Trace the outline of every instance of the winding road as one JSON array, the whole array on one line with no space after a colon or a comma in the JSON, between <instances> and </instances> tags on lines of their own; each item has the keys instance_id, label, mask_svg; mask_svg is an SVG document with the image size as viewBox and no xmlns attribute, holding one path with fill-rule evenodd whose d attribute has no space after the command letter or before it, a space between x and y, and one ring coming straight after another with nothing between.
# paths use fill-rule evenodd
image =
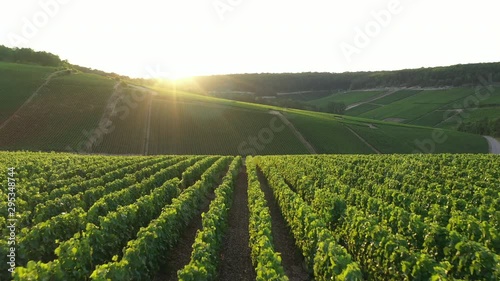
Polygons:
<instances>
[{"instance_id":1,"label":"winding road","mask_svg":"<svg viewBox=\"0 0 500 281\"><path fill-rule=\"evenodd\" d=\"M489 152L492 154L500 154L500 142L496 139L490 136L482 136L488 141L489 147Z\"/></svg>"}]
</instances>

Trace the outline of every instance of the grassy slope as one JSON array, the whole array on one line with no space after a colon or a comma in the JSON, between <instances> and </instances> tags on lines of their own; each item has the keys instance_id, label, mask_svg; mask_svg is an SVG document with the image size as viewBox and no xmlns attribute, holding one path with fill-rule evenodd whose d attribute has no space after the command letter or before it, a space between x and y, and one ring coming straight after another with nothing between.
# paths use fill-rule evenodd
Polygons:
<instances>
[{"instance_id":1,"label":"grassy slope","mask_svg":"<svg viewBox=\"0 0 500 281\"><path fill-rule=\"evenodd\" d=\"M368 127L369 123L381 128L382 134L376 129L371 129L359 132L354 130L376 148L384 153L409 153L428 150L427 140L431 139L434 129L415 125L399 124L358 117L340 116L332 114L292 109L285 109L272 106L240 102L201 96L184 92L185 96L195 100L201 100L205 102L214 102L234 107L266 112L272 109L282 111L312 145L321 153L373 153L373 151L339 124L342 123L354 129L353 125ZM447 140L441 144L434 142L436 152L459 152L486 153L488 149L487 143L481 136L462 133L446 129ZM333 130L340 130L341 133L336 134ZM386 142L385 146L375 144Z\"/></svg>"},{"instance_id":2,"label":"grassy slope","mask_svg":"<svg viewBox=\"0 0 500 281\"><path fill-rule=\"evenodd\" d=\"M272 133L272 140L268 134L271 127L271 120L276 119L275 126L282 127L281 121L268 113L272 107L268 107L182 92L160 89L154 89L160 94L154 97L152 104L151 117L151 125L149 137L148 154L230 154L249 153L253 150L259 154L308 154L303 144L298 141L287 126L281 131ZM103 142L94 152L120 153L142 153L148 107L146 103L139 102L135 108L129 107L130 114L122 119L112 119L115 129L109 134L105 135ZM259 137L259 133L266 143L258 139L258 144L254 146L250 144L250 137Z\"/></svg>"},{"instance_id":3,"label":"grassy slope","mask_svg":"<svg viewBox=\"0 0 500 281\"><path fill-rule=\"evenodd\" d=\"M0 62L0 125L8 118L29 98L51 73L55 72L57 68L49 67L45 67L34 65L29 65L12 63Z\"/></svg>"},{"instance_id":4,"label":"grassy slope","mask_svg":"<svg viewBox=\"0 0 500 281\"><path fill-rule=\"evenodd\" d=\"M364 103L366 104L362 104L355 107L346 111L345 114L349 116L358 116L364 113L378 108L381 107L380 105L371 103Z\"/></svg>"},{"instance_id":5,"label":"grassy slope","mask_svg":"<svg viewBox=\"0 0 500 281\"><path fill-rule=\"evenodd\" d=\"M455 88L446 90L428 90L424 91L414 90L402 90L386 97L380 99L368 104L361 105L346 112L348 116L358 116L372 119L383 120L387 118L403 118L405 123L423 126L435 127L453 129L457 127L459 118L461 122L475 121L484 117L495 118L500 117L500 88L496 88L494 93L486 93L483 89L483 93L489 97L480 101L481 107L476 107L475 100L475 89L471 88ZM448 111L456 109L465 109L465 114L446 120L452 115Z\"/></svg>"},{"instance_id":6,"label":"grassy slope","mask_svg":"<svg viewBox=\"0 0 500 281\"><path fill-rule=\"evenodd\" d=\"M380 99L376 100L376 103L381 105L385 105L390 104L399 100L404 99L419 93L420 92L422 92L419 90L400 90L390 95L384 97Z\"/></svg>"},{"instance_id":7,"label":"grassy slope","mask_svg":"<svg viewBox=\"0 0 500 281\"><path fill-rule=\"evenodd\" d=\"M19 112L19 116L0 131L0 143L3 149L16 150L24 149L29 150L47 150L64 151L68 145L75 148L80 141L87 139L83 132L85 130L90 131L96 128L107 101L112 92L115 81L91 74L75 74L55 78L25 107Z\"/></svg>"},{"instance_id":8,"label":"grassy slope","mask_svg":"<svg viewBox=\"0 0 500 281\"><path fill-rule=\"evenodd\" d=\"M365 144L357 137L353 134L340 122L334 120L330 120L326 118L317 117L305 114L296 114L293 113L285 115L320 154L334 153L337 154L369 154L375 152Z\"/></svg>"},{"instance_id":9,"label":"grassy slope","mask_svg":"<svg viewBox=\"0 0 500 281\"><path fill-rule=\"evenodd\" d=\"M418 119L415 120L411 123L427 126L433 126L441 128L456 129L461 122L473 122L486 117L492 119L500 117L500 88L495 88L495 92L491 93L483 92L487 95L485 99L479 100L479 106L474 102L477 102L476 97L473 90L470 90L470 95L466 96L466 97L446 105L440 110L431 112ZM461 109L462 113L456 112L449 112L449 110L454 110L457 109Z\"/></svg>"},{"instance_id":10,"label":"grassy slope","mask_svg":"<svg viewBox=\"0 0 500 281\"><path fill-rule=\"evenodd\" d=\"M245 111L252 114L247 115L247 119L240 119L241 126L254 126L255 121L250 122L247 120L255 120L257 116L261 116L264 127L257 128L260 129L269 127L270 118L275 118L268 114L269 110L276 110L284 112L287 117L309 142L314 146L318 153L373 153L373 151L351 133L340 123L331 121L331 114L324 114L329 118L314 118L316 113L307 111L289 110L285 110L279 107L235 101L193 94L179 91L175 94L171 91L157 88L156 90L172 101L182 101L203 103L205 105L212 104L225 107L224 111L240 112L239 116ZM287 153L299 153L308 153L303 148L302 144L298 145L296 138L287 128L286 131L275 134L277 141L273 141L270 145L277 144L274 148L277 151L267 151L268 146L262 151L256 151L260 154ZM168 153L163 149L159 149L152 143L149 150L153 153ZM259 133L256 126L241 141L248 141L248 136L255 136ZM152 131L152 139L157 138ZM169 140L170 144L175 141ZM216 136L211 136L211 138L216 138ZM232 121L238 121L236 118ZM153 128L158 125L152 125ZM234 150L234 146L230 149ZM285 152L290 150L293 152Z\"/></svg>"},{"instance_id":11,"label":"grassy slope","mask_svg":"<svg viewBox=\"0 0 500 281\"><path fill-rule=\"evenodd\" d=\"M116 110L117 114L109 117L113 128L111 132L103 135L102 141L92 148L92 152L97 153L126 154L144 154L144 142L149 106L149 96L142 92L135 91L132 87L122 89L122 99L117 103Z\"/></svg>"},{"instance_id":12,"label":"grassy slope","mask_svg":"<svg viewBox=\"0 0 500 281\"><path fill-rule=\"evenodd\" d=\"M150 143L149 147L150 153L191 153L237 154L240 145L270 127L270 121L275 117L267 113L272 109L288 113L288 118L314 147L321 153L373 153L373 151L349 131L347 125L383 153L402 152L409 153L415 150L415 141L428 138L432 135L432 129L405 125L397 125L368 119L296 110L287 110L277 107L240 102L204 96L166 89L155 89L161 94L154 100ZM94 130L111 93L114 81L95 75L79 74L55 78L39 97L35 99L21 116L0 132L0 143L3 149L62 150L69 146L76 147L78 143L88 138L81 132ZM132 108L127 118L114 121L115 129L113 133L106 135L101 147L95 152L114 153L142 153L142 147L147 108L139 105ZM288 128L281 132L273 133L273 140L263 146L242 145L246 151L253 148L260 154L307 153L305 149ZM449 132L449 138L445 145L436 147L436 152L486 152L487 146L483 138L479 136ZM366 129L368 123L376 125L379 129ZM471 145L462 149L463 145Z\"/></svg>"},{"instance_id":13,"label":"grassy slope","mask_svg":"<svg viewBox=\"0 0 500 281\"><path fill-rule=\"evenodd\" d=\"M383 153L418 153L422 152L427 153L488 153L488 148L486 140L480 136L471 134L467 134L450 130L440 130L436 129L436 131L426 128L416 128L396 126L392 125L378 125L376 129L372 129L366 126L350 126L359 134L373 146ZM441 132L446 136L437 138L433 141L433 136L434 132Z\"/></svg>"},{"instance_id":14,"label":"grassy slope","mask_svg":"<svg viewBox=\"0 0 500 281\"><path fill-rule=\"evenodd\" d=\"M168 101L154 101L152 117L150 150L150 154L238 154L253 150L259 154L307 154L307 150L294 136L288 127L285 127L279 119L267 113L243 108L238 109L230 106L219 106L213 103L174 102ZM250 137L260 138L257 145L250 145ZM284 130L274 132L270 129L274 126L270 122Z\"/></svg>"},{"instance_id":15,"label":"grassy slope","mask_svg":"<svg viewBox=\"0 0 500 281\"><path fill-rule=\"evenodd\" d=\"M339 94L333 94L329 96L322 98L313 100L308 102L309 104L317 106L323 108L327 106L329 102L342 102L347 105L352 104L366 100L380 95L383 91L353 91Z\"/></svg>"},{"instance_id":16,"label":"grassy slope","mask_svg":"<svg viewBox=\"0 0 500 281\"><path fill-rule=\"evenodd\" d=\"M364 113L374 110L388 104L395 102L413 95L421 91L417 90L401 90L392 94L373 101L373 103L362 104L358 106L346 111L346 115L353 116L359 116Z\"/></svg>"},{"instance_id":17,"label":"grassy slope","mask_svg":"<svg viewBox=\"0 0 500 281\"><path fill-rule=\"evenodd\" d=\"M413 153L417 152L454 153L462 152L475 153L488 153L488 145L484 138L478 135L463 133L451 130L443 130L445 141L440 143L441 139L437 138L438 141L433 141L433 136L442 130L412 125L392 123L355 117L339 116L331 114L305 111L299 110L289 110L289 114L297 114L309 117L308 123L310 127L321 119L334 123L342 123L355 131L369 143L383 153ZM309 141L316 147L330 144L331 140L320 135L321 132L314 132L310 135ZM343 131L342 138L346 145L352 146L352 149L360 146L359 141L352 138L349 132ZM321 153L338 153L331 148ZM378 129L373 129L368 126L370 124ZM365 153L360 148L358 153ZM294 118L290 120L295 124L296 122ZM370 149L369 153L373 153Z\"/></svg>"},{"instance_id":18,"label":"grassy slope","mask_svg":"<svg viewBox=\"0 0 500 281\"><path fill-rule=\"evenodd\" d=\"M469 95L470 91L467 89L452 89L454 90L438 91L423 91L392 103L380 108L364 113L359 116L364 117L382 120L386 118L400 118L405 119L409 122L437 109L441 108L447 104Z\"/></svg>"}]
</instances>

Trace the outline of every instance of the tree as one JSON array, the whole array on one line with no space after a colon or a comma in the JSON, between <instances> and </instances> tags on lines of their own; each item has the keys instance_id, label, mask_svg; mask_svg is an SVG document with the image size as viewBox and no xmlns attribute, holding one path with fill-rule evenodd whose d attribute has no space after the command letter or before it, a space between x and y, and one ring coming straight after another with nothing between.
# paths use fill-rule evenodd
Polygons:
<instances>
[{"instance_id":1,"label":"tree","mask_svg":"<svg viewBox=\"0 0 500 281\"><path fill-rule=\"evenodd\" d=\"M500 118L496 118L498 119L492 120L491 125L491 135L495 136L496 137L500 137Z\"/></svg>"},{"instance_id":2,"label":"tree","mask_svg":"<svg viewBox=\"0 0 500 281\"><path fill-rule=\"evenodd\" d=\"M326 110L327 112L337 114L344 114L345 110L346 110L346 106L344 102L329 102L327 105Z\"/></svg>"}]
</instances>

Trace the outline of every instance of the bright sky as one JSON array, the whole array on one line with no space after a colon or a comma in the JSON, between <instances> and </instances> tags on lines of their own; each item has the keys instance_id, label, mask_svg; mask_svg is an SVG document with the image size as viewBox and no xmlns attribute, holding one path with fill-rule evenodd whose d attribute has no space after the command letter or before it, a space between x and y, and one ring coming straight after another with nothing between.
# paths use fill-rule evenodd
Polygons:
<instances>
[{"instance_id":1,"label":"bright sky","mask_svg":"<svg viewBox=\"0 0 500 281\"><path fill-rule=\"evenodd\" d=\"M76 64L136 77L166 76L171 77L213 74L269 72L337 72L367 70L389 70L481 62L500 62L500 15L500 0L459 1L455 0L213 0L142 0L138 1L116 0L2 0L0 4L0 44L12 47L26 47L51 52Z\"/></svg>"}]
</instances>

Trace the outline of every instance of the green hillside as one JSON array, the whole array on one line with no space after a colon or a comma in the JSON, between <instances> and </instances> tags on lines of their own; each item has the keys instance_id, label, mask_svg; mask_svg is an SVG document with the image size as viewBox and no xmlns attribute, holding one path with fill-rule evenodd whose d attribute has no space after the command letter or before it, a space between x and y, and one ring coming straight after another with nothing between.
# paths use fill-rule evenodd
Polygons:
<instances>
[{"instance_id":1,"label":"green hillside","mask_svg":"<svg viewBox=\"0 0 500 281\"><path fill-rule=\"evenodd\" d=\"M10 63L0 62L0 124L14 114L15 110L21 106L45 80L50 74L56 71L56 68L50 67L44 67L36 65L29 65Z\"/></svg>"},{"instance_id":2,"label":"green hillside","mask_svg":"<svg viewBox=\"0 0 500 281\"><path fill-rule=\"evenodd\" d=\"M64 71L43 85L45 79L56 70L50 67L38 67L0 63L6 69L14 69L10 75L29 78L33 69L39 69L38 84L32 81L30 87L22 87L13 92L4 92L3 98L18 101L5 104L6 112L18 112L0 130L0 150L30 150L117 154L286 154L331 153L353 154L435 152L464 153L488 153L488 144L482 136L447 130L441 132L428 127L415 126L426 120L425 116L434 111L442 110L458 99L467 97L471 92L466 89L444 91L403 91L380 97L388 92L374 91L364 91L343 93L327 98L335 102L356 103L376 97L388 104L358 115L372 119L336 115L228 100L160 87L147 88L128 84L96 74ZM402 118L413 125L395 124L373 119ZM490 107L485 107L475 113L479 117L484 112L495 115ZM41 90L26 104L21 106L39 86ZM491 106L498 99L495 94L492 99L484 102L485 106ZM433 140L436 133L440 137L437 141ZM425 124L432 126L432 119Z\"/></svg>"},{"instance_id":3,"label":"green hillside","mask_svg":"<svg viewBox=\"0 0 500 281\"><path fill-rule=\"evenodd\" d=\"M225 106L221 106L214 103L198 103L163 101L155 101L152 114L150 154L195 154L199 153L220 154L239 154L243 153L260 154L303 154L307 153L304 147L293 135L289 128L283 126L279 120L268 113ZM251 139L257 139L254 146ZM274 126L280 127L276 130L272 130Z\"/></svg>"},{"instance_id":4,"label":"green hillside","mask_svg":"<svg viewBox=\"0 0 500 281\"><path fill-rule=\"evenodd\" d=\"M479 120L483 118L500 118L500 87L484 87L478 92L476 88L466 87L448 89L429 90L406 89L395 91L394 93L378 98L368 95L365 97L359 95L359 92L347 92L341 95L332 95L324 98L311 101L309 103L322 107L326 106L329 101L339 101L338 97L353 95L349 98L343 98L347 106L346 115L362 117L372 119L411 124L416 125L452 129L456 129L461 122L471 122ZM350 108L349 105L356 105ZM354 104L362 103L358 105Z\"/></svg>"},{"instance_id":5,"label":"green hillside","mask_svg":"<svg viewBox=\"0 0 500 281\"><path fill-rule=\"evenodd\" d=\"M108 100L113 91L113 87L116 82L98 75L86 74L72 74L55 77L27 104L21 107L13 104L9 110L14 111L18 110L16 114L0 131L0 143L2 149L11 150L44 150L65 151L69 147L73 148L77 146L80 140L86 138L86 134L96 127ZM24 94L26 97L32 92L29 88ZM24 77L28 77L31 69L27 69Z\"/></svg>"},{"instance_id":6,"label":"green hillside","mask_svg":"<svg viewBox=\"0 0 500 281\"><path fill-rule=\"evenodd\" d=\"M309 104L314 105L321 109L325 109L329 102L343 103L347 105L356 103L371 99L376 97L380 95L384 91L351 91L335 94L333 94L323 98L313 100L308 102Z\"/></svg>"},{"instance_id":7,"label":"green hillside","mask_svg":"<svg viewBox=\"0 0 500 281\"><path fill-rule=\"evenodd\" d=\"M359 116L382 120L388 118L399 118L403 119L408 123L417 119L429 113L439 109L449 104L464 98L472 93L469 90L464 88L465 89L442 90L432 91L421 91L403 99L393 102L374 110L362 114Z\"/></svg>"},{"instance_id":8,"label":"green hillside","mask_svg":"<svg viewBox=\"0 0 500 281\"><path fill-rule=\"evenodd\" d=\"M392 123L361 118L298 110L289 110L288 117L315 147L320 148L318 153L373 153L377 152L384 153L456 153L460 151L475 153L486 153L488 148L486 140L478 135L459 132L453 130L437 129L426 127ZM353 130L359 137L352 133Z\"/></svg>"}]
</instances>

